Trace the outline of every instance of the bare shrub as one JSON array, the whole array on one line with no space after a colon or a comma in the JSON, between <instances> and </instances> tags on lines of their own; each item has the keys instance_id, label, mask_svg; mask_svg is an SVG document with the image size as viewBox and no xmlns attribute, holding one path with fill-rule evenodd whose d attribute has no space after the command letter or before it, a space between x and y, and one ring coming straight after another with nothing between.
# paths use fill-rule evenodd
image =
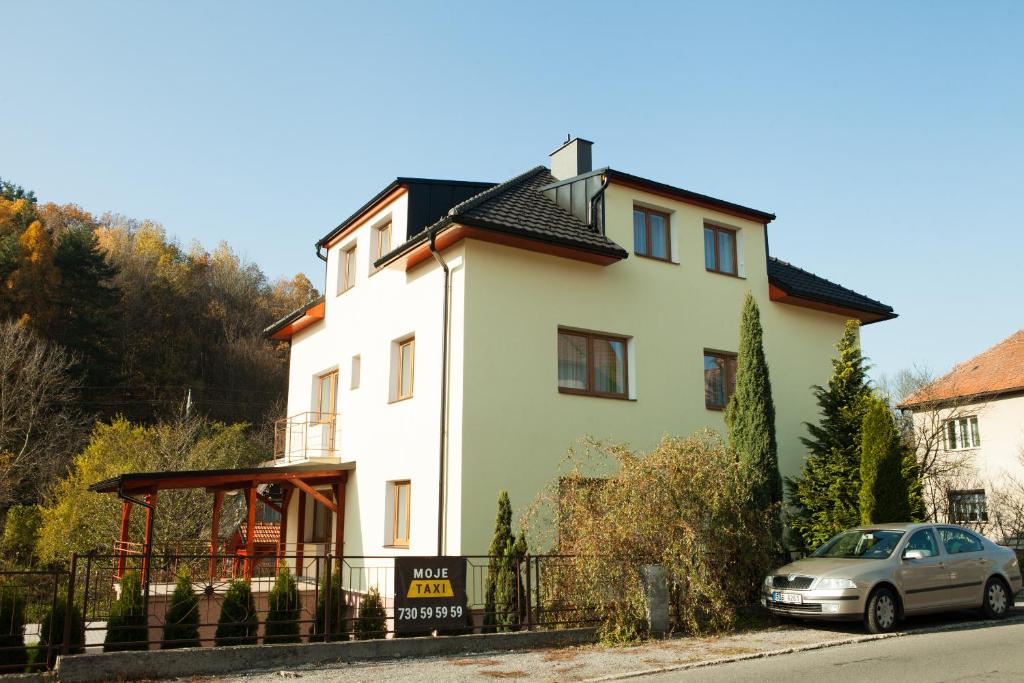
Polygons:
<instances>
[{"instance_id":1,"label":"bare shrub","mask_svg":"<svg viewBox=\"0 0 1024 683\"><path fill-rule=\"evenodd\" d=\"M538 497L526 520L533 547L550 548L567 557L543 572L540 588L552 615L564 610L583 611L600 620L606 640L634 640L646 631L644 594L640 578L641 565L662 564L670 574L675 628L693 632L718 631L734 626L737 606L753 601L764 574L778 551L771 539L772 510L759 511L746 499L743 470L716 432L705 430L686 438L667 437L650 453L638 454L625 445L588 442L568 455L569 472Z\"/></svg>"}]
</instances>

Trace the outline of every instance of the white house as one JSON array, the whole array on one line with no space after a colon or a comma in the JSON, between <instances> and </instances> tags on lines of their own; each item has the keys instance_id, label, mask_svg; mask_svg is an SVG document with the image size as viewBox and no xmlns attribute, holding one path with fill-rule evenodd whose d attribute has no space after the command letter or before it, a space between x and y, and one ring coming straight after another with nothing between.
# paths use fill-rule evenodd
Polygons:
<instances>
[{"instance_id":1,"label":"white house","mask_svg":"<svg viewBox=\"0 0 1024 683\"><path fill-rule=\"evenodd\" d=\"M345 555L486 553L500 489L508 490L518 511L556 477L565 450L584 435L626 441L641 449L653 447L665 433L687 434L706 426L723 429L722 409L732 390L741 304L748 291L759 301L773 383L782 474L795 474L802 460L802 423L818 417L810 386L828 381L834 347L848 317L867 324L895 317L892 308L768 255L768 227L775 215L609 168L591 169L591 142L574 138L552 153L550 167L539 166L499 184L398 177L316 243L317 255L326 261L325 295L268 328L268 335L291 343L288 418L280 422L274 460L280 465L347 464L342 535ZM294 496L287 517L287 537L311 545L337 538L325 508L312 497Z\"/></svg>"},{"instance_id":2,"label":"white house","mask_svg":"<svg viewBox=\"0 0 1024 683\"><path fill-rule=\"evenodd\" d=\"M941 481L942 491L933 492L932 504L938 516L950 522L983 525L989 521L989 501L993 493L1002 490L1013 480L1024 482L1024 334L1022 329L984 352L958 365L947 374L903 401L898 407L912 414L920 457L936 460L954 473Z\"/></svg>"}]
</instances>

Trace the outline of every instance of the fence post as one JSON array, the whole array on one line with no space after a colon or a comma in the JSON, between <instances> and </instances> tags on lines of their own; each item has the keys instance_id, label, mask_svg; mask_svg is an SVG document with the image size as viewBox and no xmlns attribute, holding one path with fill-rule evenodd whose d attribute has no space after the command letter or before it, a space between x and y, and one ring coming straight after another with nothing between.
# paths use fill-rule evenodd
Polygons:
<instances>
[{"instance_id":1,"label":"fence post","mask_svg":"<svg viewBox=\"0 0 1024 683\"><path fill-rule=\"evenodd\" d=\"M325 589L324 602L325 606L324 615L324 642L329 642L329 637L331 633L332 594L333 588L332 557L331 553L327 553L325 560Z\"/></svg>"},{"instance_id":2,"label":"fence post","mask_svg":"<svg viewBox=\"0 0 1024 683\"><path fill-rule=\"evenodd\" d=\"M68 584L66 596L66 604L64 612L64 619L62 645L62 654L67 655L70 653L72 624L72 615L74 607L74 598L77 568L77 553L73 552L71 556L70 569L68 575Z\"/></svg>"},{"instance_id":3,"label":"fence post","mask_svg":"<svg viewBox=\"0 0 1024 683\"><path fill-rule=\"evenodd\" d=\"M526 627L528 631L532 630L533 622L532 608L531 571L530 560L532 559L528 553L525 557L525 581L526 603Z\"/></svg>"}]
</instances>

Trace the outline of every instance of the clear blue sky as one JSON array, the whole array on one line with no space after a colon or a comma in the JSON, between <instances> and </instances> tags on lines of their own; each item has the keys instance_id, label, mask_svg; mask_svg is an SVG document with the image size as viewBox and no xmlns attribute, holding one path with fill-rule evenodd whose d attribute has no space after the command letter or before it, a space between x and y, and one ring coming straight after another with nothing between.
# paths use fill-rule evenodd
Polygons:
<instances>
[{"instance_id":1,"label":"clear blue sky","mask_svg":"<svg viewBox=\"0 0 1024 683\"><path fill-rule=\"evenodd\" d=\"M35 190L41 199L157 220L185 244L196 238L209 247L223 239L274 276L305 271L318 282L323 276L311 244L397 175L497 181L543 162L568 131L595 141L595 162L773 212L772 253L895 306L900 319L865 328L864 345L881 373L918 363L940 372L1024 326L1024 218L1024 2L966 2L649 3L621 2L411 3L6 2L3 9L0 175Z\"/></svg>"}]
</instances>

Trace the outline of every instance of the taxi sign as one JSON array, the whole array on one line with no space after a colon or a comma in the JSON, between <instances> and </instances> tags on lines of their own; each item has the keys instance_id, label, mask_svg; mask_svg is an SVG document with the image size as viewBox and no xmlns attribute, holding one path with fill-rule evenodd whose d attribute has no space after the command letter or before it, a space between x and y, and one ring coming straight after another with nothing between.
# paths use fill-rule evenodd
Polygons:
<instances>
[{"instance_id":1,"label":"taxi sign","mask_svg":"<svg viewBox=\"0 0 1024 683\"><path fill-rule=\"evenodd\" d=\"M395 559L395 605L394 614L395 632L400 634L421 633L425 634L435 630L440 632L466 629L470 617L466 594L466 559L462 557L427 557L399 557Z\"/></svg>"}]
</instances>

